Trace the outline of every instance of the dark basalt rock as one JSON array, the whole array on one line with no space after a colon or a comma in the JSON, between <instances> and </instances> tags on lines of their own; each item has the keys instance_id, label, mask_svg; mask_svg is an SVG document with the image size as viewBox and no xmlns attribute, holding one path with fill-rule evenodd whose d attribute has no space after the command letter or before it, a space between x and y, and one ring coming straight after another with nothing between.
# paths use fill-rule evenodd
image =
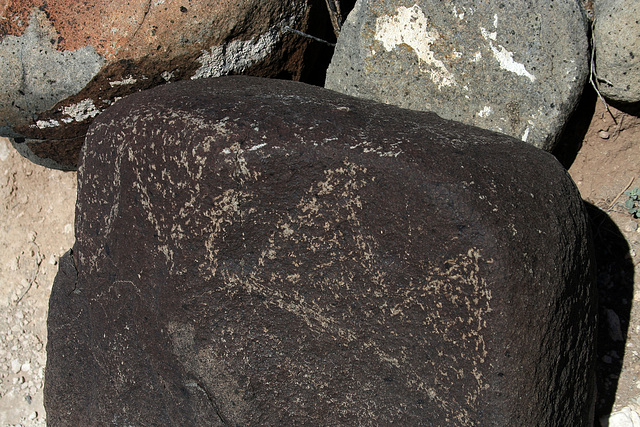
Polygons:
<instances>
[{"instance_id":1,"label":"dark basalt rock","mask_svg":"<svg viewBox=\"0 0 640 427\"><path fill-rule=\"evenodd\" d=\"M75 248L62 260L50 301L45 400L50 425L527 425L589 425L593 394L594 292L590 244L582 201L567 173L551 155L515 139L442 119L434 114L404 110L298 83L242 77L228 77L170 84L124 98L99 116L90 128L80 169Z\"/></svg>"}]
</instances>

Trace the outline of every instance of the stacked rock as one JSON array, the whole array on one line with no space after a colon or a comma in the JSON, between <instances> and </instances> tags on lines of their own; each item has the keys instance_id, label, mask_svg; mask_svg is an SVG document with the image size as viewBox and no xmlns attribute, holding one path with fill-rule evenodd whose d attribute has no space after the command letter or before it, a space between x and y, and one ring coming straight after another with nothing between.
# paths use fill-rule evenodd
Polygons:
<instances>
[{"instance_id":1,"label":"stacked rock","mask_svg":"<svg viewBox=\"0 0 640 427\"><path fill-rule=\"evenodd\" d=\"M417 110L432 111L443 117L507 134L549 151L555 147L566 122L576 107L589 74L589 55L586 19L578 2L573 0L490 2L420 0L409 6L395 0L360 0L345 23L327 74L326 87L348 94Z\"/></svg>"},{"instance_id":2,"label":"stacked rock","mask_svg":"<svg viewBox=\"0 0 640 427\"><path fill-rule=\"evenodd\" d=\"M596 78L600 93L608 99L620 103L640 103L640 0L597 0L595 4L595 17L593 39L595 50Z\"/></svg>"}]
</instances>

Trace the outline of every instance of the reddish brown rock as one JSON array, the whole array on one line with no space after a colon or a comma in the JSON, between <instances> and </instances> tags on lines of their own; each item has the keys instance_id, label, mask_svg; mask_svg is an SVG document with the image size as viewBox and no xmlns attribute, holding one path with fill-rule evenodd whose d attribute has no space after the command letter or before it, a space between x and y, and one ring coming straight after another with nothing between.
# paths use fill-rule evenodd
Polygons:
<instances>
[{"instance_id":1,"label":"reddish brown rock","mask_svg":"<svg viewBox=\"0 0 640 427\"><path fill-rule=\"evenodd\" d=\"M171 81L234 74L247 74L307 81L319 80L324 68L317 64L329 61L331 50L326 46L291 32L287 28L316 33L322 37L331 35L331 25L322 0L252 0L243 2L174 0L124 1L91 0L81 2L68 0L49 2L38 0L17 1L8 0L0 12L0 135L13 138L20 152L38 163L65 169L74 169L86 130L94 117L122 96Z\"/></svg>"},{"instance_id":2,"label":"reddish brown rock","mask_svg":"<svg viewBox=\"0 0 640 427\"><path fill-rule=\"evenodd\" d=\"M63 258L50 300L45 397L48 421L52 425L330 425L543 426L590 425L593 382L595 300L591 248L582 200L566 172L551 155L515 139L442 119L434 114L404 110L298 83L242 77L225 77L165 85L121 100L99 116L90 129L80 170L74 253Z\"/></svg>"}]
</instances>

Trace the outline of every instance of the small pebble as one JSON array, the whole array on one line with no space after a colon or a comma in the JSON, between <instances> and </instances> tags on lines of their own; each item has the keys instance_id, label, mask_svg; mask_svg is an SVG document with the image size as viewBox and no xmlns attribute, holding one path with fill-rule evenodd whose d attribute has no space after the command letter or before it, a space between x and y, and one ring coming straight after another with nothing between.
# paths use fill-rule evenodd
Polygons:
<instances>
[{"instance_id":1,"label":"small pebble","mask_svg":"<svg viewBox=\"0 0 640 427\"><path fill-rule=\"evenodd\" d=\"M38 417L38 413L35 411L31 413L28 418L30 419L28 420L34 420Z\"/></svg>"},{"instance_id":2,"label":"small pebble","mask_svg":"<svg viewBox=\"0 0 640 427\"><path fill-rule=\"evenodd\" d=\"M27 362L21 365L21 371L24 372L29 372L31 368L31 366L29 362Z\"/></svg>"},{"instance_id":3,"label":"small pebble","mask_svg":"<svg viewBox=\"0 0 640 427\"><path fill-rule=\"evenodd\" d=\"M28 241L33 242L36 240L37 234L35 231L30 231L28 234Z\"/></svg>"},{"instance_id":4,"label":"small pebble","mask_svg":"<svg viewBox=\"0 0 640 427\"><path fill-rule=\"evenodd\" d=\"M20 372L21 366L22 366L18 359L15 359L11 361L11 368L12 372L16 374Z\"/></svg>"},{"instance_id":5,"label":"small pebble","mask_svg":"<svg viewBox=\"0 0 640 427\"><path fill-rule=\"evenodd\" d=\"M24 317L24 315L22 311L21 310L17 310L14 315L17 319L23 319Z\"/></svg>"},{"instance_id":6,"label":"small pebble","mask_svg":"<svg viewBox=\"0 0 640 427\"><path fill-rule=\"evenodd\" d=\"M50 255L50 256L48 261L50 265L56 265L58 262L58 256L54 254Z\"/></svg>"},{"instance_id":7,"label":"small pebble","mask_svg":"<svg viewBox=\"0 0 640 427\"><path fill-rule=\"evenodd\" d=\"M608 131L602 130L601 130L598 134L600 138L605 139L609 139L610 135Z\"/></svg>"}]
</instances>

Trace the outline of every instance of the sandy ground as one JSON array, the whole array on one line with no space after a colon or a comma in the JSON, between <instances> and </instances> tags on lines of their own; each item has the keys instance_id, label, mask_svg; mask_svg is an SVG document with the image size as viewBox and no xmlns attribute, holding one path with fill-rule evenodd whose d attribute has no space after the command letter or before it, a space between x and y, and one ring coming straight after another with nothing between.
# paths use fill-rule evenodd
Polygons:
<instances>
[{"instance_id":1,"label":"sandy ground","mask_svg":"<svg viewBox=\"0 0 640 427\"><path fill-rule=\"evenodd\" d=\"M72 246L74 241L73 227L76 190L76 174L47 169L36 165L21 157L5 138L0 138L0 410L0 426L44 426L45 422L42 393L44 368L46 360L45 348L47 339L46 318L51 287L58 268L57 259Z\"/></svg>"},{"instance_id":2,"label":"sandy ground","mask_svg":"<svg viewBox=\"0 0 640 427\"><path fill-rule=\"evenodd\" d=\"M76 173L51 170L30 163L15 152L6 139L0 139L0 426L43 426L46 418L42 400L43 372L46 360L46 318L49 294L57 268L57 259L72 246L76 179ZM634 277L640 277L640 235L639 222L624 210L623 204L627 197L622 193L626 188L640 187L640 119L612 109L616 122L598 103L583 141L583 145L569 170L584 199L592 205L596 250L599 254L598 283L602 304L600 309L599 378L598 412L606 419L610 410L640 411L640 303L640 279L636 285Z\"/></svg>"},{"instance_id":3,"label":"sandy ground","mask_svg":"<svg viewBox=\"0 0 640 427\"><path fill-rule=\"evenodd\" d=\"M621 411L627 408L640 413L640 221L629 214L623 204L628 198L624 190L640 187L640 119L610 107L611 114L606 111L604 104L598 101L580 150L569 170L585 201L596 207L590 209L598 264L597 276L600 305L599 313L598 374L599 401L598 410L603 418L609 410ZM640 417L636 418L633 424L623 424L619 415L611 427L624 425L640 427Z\"/></svg>"}]
</instances>

